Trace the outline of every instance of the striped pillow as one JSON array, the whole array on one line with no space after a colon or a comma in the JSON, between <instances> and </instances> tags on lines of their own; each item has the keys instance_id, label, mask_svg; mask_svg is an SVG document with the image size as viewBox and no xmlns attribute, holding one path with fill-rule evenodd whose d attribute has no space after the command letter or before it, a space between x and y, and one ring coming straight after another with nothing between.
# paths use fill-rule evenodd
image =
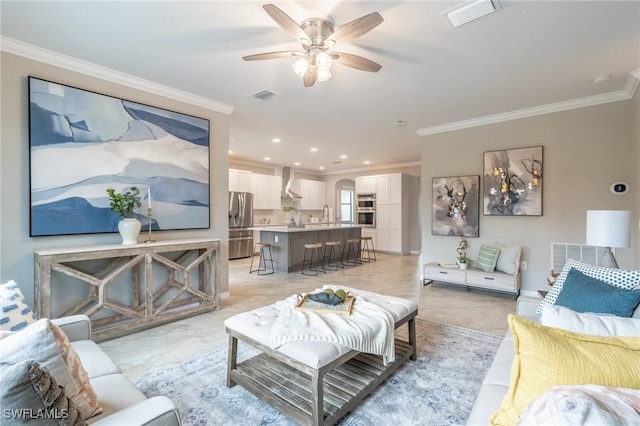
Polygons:
<instances>
[{"instance_id":1,"label":"striped pillow","mask_svg":"<svg viewBox=\"0 0 640 426\"><path fill-rule=\"evenodd\" d=\"M476 259L475 264L478 268L488 272L494 272L496 264L500 250L489 246L482 245L479 252L477 260Z\"/></svg>"}]
</instances>

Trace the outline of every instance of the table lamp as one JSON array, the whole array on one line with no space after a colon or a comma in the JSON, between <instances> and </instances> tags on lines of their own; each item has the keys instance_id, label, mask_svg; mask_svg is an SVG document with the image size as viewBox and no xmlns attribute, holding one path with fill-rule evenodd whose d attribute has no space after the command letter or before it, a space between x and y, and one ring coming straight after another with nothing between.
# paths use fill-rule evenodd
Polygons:
<instances>
[{"instance_id":1,"label":"table lamp","mask_svg":"<svg viewBox=\"0 0 640 426\"><path fill-rule=\"evenodd\" d=\"M626 248L630 247L630 224L631 212L619 210L587 210L587 229L586 244L592 246L605 247L605 251L602 256L600 266L612 268L619 268L611 249L612 247L619 248Z\"/></svg>"}]
</instances>

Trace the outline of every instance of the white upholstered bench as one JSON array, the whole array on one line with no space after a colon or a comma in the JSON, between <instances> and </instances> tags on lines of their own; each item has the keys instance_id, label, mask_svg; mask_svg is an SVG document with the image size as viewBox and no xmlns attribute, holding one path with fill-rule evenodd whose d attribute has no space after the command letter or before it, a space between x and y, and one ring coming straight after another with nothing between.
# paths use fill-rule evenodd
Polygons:
<instances>
[{"instance_id":1,"label":"white upholstered bench","mask_svg":"<svg viewBox=\"0 0 640 426\"><path fill-rule=\"evenodd\" d=\"M408 324L408 342L395 337L395 360L384 367L381 356L358 352L339 344L324 342L294 342L285 344L275 349L270 346L270 330L277 317L275 304L233 316L225 321L226 332L230 335L228 356L227 387L238 384L302 425L332 425L350 411L403 363L408 359L415 360L417 355L415 325L417 306L413 301L396 297L380 295L362 290L344 288L355 294L377 296L378 304L391 312L395 320L395 329L404 324ZM238 340L261 350L260 354L238 363L237 354Z\"/></svg>"}]
</instances>

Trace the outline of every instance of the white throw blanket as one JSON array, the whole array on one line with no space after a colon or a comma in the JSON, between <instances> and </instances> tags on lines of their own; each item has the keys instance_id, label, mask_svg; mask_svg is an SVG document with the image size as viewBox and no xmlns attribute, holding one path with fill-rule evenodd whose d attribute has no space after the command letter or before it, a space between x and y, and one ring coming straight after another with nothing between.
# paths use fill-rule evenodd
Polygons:
<instances>
[{"instance_id":1,"label":"white throw blanket","mask_svg":"<svg viewBox=\"0 0 640 426\"><path fill-rule=\"evenodd\" d=\"M356 297L350 317L336 314L320 314L313 312L306 312L295 310L295 306L298 300L295 295L276 303L278 314L277 318L270 332L271 346L275 348L287 343L304 341L327 342L340 344L356 351L382 355L384 366L395 359L394 336L395 320L391 313L377 304L367 300L350 289L350 293ZM335 290L342 287L331 285L326 285L313 293L329 288Z\"/></svg>"}]
</instances>

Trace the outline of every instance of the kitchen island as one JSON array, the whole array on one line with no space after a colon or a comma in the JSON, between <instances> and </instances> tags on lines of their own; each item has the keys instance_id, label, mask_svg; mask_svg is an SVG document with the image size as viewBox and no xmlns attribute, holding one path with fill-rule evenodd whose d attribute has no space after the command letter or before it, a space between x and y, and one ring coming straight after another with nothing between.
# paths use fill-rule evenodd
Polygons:
<instances>
[{"instance_id":1,"label":"kitchen island","mask_svg":"<svg viewBox=\"0 0 640 426\"><path fill-rule=\"evenodd\" d=\"M304 244L322 242L324 251L324 242L331 241L341 241L343 246L346 239L361 239L361 225L321 224L313 224L302 227L272 226L254 227L248 229L260 232L260 243L270 243L275 269L282 272L294 272L301 271L304 253ZM334 248L332 256L332 262L340 262L341 250L339 254Z\"/></svg>"}]
</instances>

